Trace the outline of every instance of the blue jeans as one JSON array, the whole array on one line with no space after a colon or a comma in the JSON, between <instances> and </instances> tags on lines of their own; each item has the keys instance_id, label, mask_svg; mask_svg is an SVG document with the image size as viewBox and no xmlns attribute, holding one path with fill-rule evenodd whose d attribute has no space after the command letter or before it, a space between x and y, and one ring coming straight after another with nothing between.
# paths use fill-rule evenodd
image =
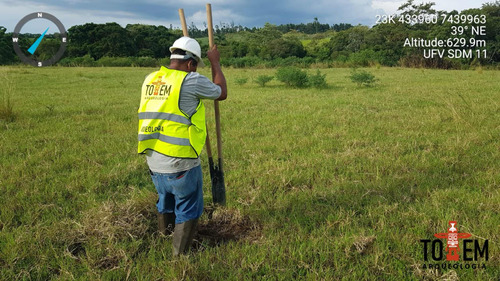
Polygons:
<instances>
[{"instance_id":1,"label":"blue jeans","mask_svg":"<svg viewBox=\"0 0 500 281\"><path fill-rule=\"evenodd\" d=\"M191 220L199 218L203 211L203 198L202 185L203 187L201 165L198 166L186 171L175 173L159 173L151 172L151 176L159 196L157 204L158 212L163 214L168 213L175 213L176 217L175 223L178 224Z\"/></svg>"}]
</instances>

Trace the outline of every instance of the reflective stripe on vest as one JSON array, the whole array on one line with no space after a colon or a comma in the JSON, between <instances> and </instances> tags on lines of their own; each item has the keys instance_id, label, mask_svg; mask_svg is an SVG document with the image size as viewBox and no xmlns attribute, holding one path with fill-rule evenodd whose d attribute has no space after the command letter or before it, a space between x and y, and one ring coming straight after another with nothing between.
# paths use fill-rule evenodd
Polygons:
<instances>
[{"instance_id":1,"label":"reflective stripe on vest","mask_svg":"<svg viewBox=\"0 0 500 281\"><path fill-rule=\"evenodd\" d=\"M158 119L174 121L178 123L182 123L187 125L191 125L191 121L186 117L168 113L158 112L142 112L140 113L139 114L139 119Z\"/></svg>"},{"instance_id":2,"label":"reflective stripe on vest","mask_svg":"<svg viewBox=\"0 0 500 281\"><path fill-rule=\"evenodd\" d=\"M179 145L186 146L190 146L190 142L189 139L183 138L179 138L163 135L159 133L155 133L151 134L139 134L139 138L138 136L139 141L142 141L152 139L158 139L164 142Z\"/></svg>"},{"instance_id":3,"label":"reflective stripe on vest","mask_svg":"<svg viewBox=\"0 0 500 281\"><path fill-rule=\"evenodd\" d=\"M182 71L168 69L162 66L160 70L152 73L146 77L142 87L141 100L140 106L138 112L139 121L138 136L138 153L145 153L146 150L150 149L171 157L186 158L197 158L201 152L206 139L205 112L203 103L200 101L195 113L191 116L186 115L179 107L180 89L187 73Z\"/></svg>"}]
</instances>

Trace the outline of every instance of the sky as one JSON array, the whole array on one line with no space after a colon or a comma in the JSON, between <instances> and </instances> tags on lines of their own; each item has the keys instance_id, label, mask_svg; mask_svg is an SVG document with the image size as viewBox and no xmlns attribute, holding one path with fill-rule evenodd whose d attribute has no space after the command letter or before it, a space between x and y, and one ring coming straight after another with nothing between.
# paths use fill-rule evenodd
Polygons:
<instances>
[{"instance_id":1,"label":"sky","mask_svg":"<svg viewBox=\"0 0 500 281\"><path fill-rule=\"evenodd\" d=\"M96 23L117 22L123 26L136 23L180 27L178 9L183 7L188 24L194 23L198 28L203 29L206 18L205 4L210 1L212 5L214 25L221 23L232 23L248 27L261 27L267 22L272 24L301 23L312 22L316 16L320 22L332 24L339 23L361 24L371 26L375 23L377 15L389 15L395 13L398 7L407 1L391 0L355 0L351 1L333 0L278 0L274 1L252 0L247 1L239 0L102 0L50 0L40 1L18 0L0 0L0 26L7 28L7 32L12 32L20 19L26 15L35 12L47 12L57 17L67 29L72 26L92 22ZM494 0L434 0L435 4L434 9L447 11L480 8L482 4ZM21 32L41 33L39 24L32 24L24 26ZM430 2L426 1L415 0L415 3Z\"/></svg>"}]
</instances>

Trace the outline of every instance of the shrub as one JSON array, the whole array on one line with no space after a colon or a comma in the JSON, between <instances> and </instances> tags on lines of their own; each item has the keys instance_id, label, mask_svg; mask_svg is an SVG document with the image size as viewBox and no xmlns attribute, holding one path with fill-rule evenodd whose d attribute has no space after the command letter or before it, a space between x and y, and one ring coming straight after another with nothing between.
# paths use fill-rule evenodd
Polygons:
<instances>
[{"instance_id":1,"label":"shrub","mask_svg":"<svg viewBox=\"0 0 500 281\"><path fill-rule=\"evenodd\" d=\"M133 58L129 57L102 57L97 61L97 65L107 67L105 66L114 67L122 67L131 66L133 63Z\"/></svg>"},{"instance_id":2,"label":"shrub","mask_svg":"<svg viewBox=\"0 0 500 281\"><path fill-rule=\"evenodd\" d=\"M280 81L284 83L289 86L296 87L302 87L307 86L308 80L308 78L307 73L296 67L285 67L277 70L276 74L276 78Z\"/></svg>"},{"instance_id":3,"label":"shrub","mask_svg":"<svg viewBox=\"0 0 500 281\"><path fill-rule=\"evenodd\" d=\"M64 58L58 62L59 65L66 66L70 66L87 67L91 67L96 65L95 61L90 55L86 54L85 56L81 57L70 58L68 57Z\"/></svg>"},{"instance_id":4,"label":"shrub","mask_svg":"<svg viewBox=\"0 0 500 281\"><path fill-rule=\"evenodd\" d=\"M297 58L299 57L290 56L292 57L281 58L277 58L270 60L265 61L265 66L273 68L274 67L288 67L292 66L301 67L308 67L313 63L315 62L315 59L311 57Z\"/></svg>"},{"instance_id":5,"label":"shrub","mask_svg":"<svg viewBox=\"0 0 500 281\"><path fill-rule=\"evenodd\" d=\"M149 57L138 57L137 59L136 57L134 64L133 62L133 66L144 67L156 67L160 65L158 61L156 59Z\"/></svg>"},{"instance_id":6,"label":"shrub","mask_svg":"<svg viewBox=\"0 0 500 281\"><path fill-rule=\"evenodd\" d=\"M170 58L168 57L163 58L159 59L159 65L162 66L168 66L170 63Z\"/></svg>"},{"instance_id":7,"label":"shrub","mask_svg":"<svg viewBox=\"0 0 500 281\"><path fill-rule=\"evenodd\" d=\"M239 77L241 78L236 78L235 81L237 84L241 86L242 85L246 84L248 80L248 78L246 77Z\"/></svg>"},{"instance_id":8,"label":"shrub","mask_svg":"<svg viewBox=\"0 0 500 281\"><path fill-rule=\"evenodd\" d=\"M311 86L319 89L321 88L325 88L327 87L326 78L325 80L326 74L320 74L322 73L318 69L315 75L310 75L308 79L310 87Z\"/></svg>"},{"instance_id":9,"label":"shrub","mask_svg":"<svg viewBox=\"0 0 500 281\"><path fill-rule=\"evenodd\" d=\"M241 57L239 58L235 58L221 59L221 66L232 66L236 68L252 67L258 65L262 63L262 59L258 57Z\"/></svg>"},{"instance_id":10,"label":"shrub","mask_svg":"<svg viewBox=\"0 0 500 281\"><path fill-rule=\"evenodd\" d=\"M357 71L359 70L354 69L351 74L350 77L351 81L355 83L359 86L363 85L367 87L373 86L373 85L376 81L377 80L374 75L364 70Z\"/></svg>"},{"instance_id":11,"label":"shrub","mask_svg":"<svg viewBox=\"0 0 500 281\"><path fill-rule=\"evenodd\" d=\"M62 66L71 66L71 62L72 60L70 58L66 57L64 58L63 58L57 62L57 65Z\"/></svg>"},{"instance_id":12,"label":"shrub","mask_svg":"<svg viewBox=\"0 0 500 281\"><path fill-rule=\"evenodd\" d=\"M255 82L262 87L265 87L265 84L270 81L274 78L273 76L263 75L258 75L260 76L256 77Z\"/></svg>"},{"instance_id":13,"label":"shrub","mask_svg":"<svg viewBox=\"0 0 500 281\"><path fill-rule=\"evenodd\" d=\"M375 61L376 54L375 51L374 51L370 49L366 49L368 50L364 50L350 54L349 58L348 59L351 64L357 66L368 66Z\"/></svg>"}]
</instances>

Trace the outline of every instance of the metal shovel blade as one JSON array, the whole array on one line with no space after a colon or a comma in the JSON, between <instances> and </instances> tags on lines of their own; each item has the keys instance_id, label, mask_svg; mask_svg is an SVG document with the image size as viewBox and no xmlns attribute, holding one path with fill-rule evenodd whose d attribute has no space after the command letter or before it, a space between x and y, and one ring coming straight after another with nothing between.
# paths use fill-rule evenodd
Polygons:
<instances>
[{"instance_id":1,"label":"metal shovel blade","mask_svg":"<svg viewBox=\"0 0 500 281\"><path fill-rule=\"evenodd\" d=\"M219 158L219 164L217 167L214 163L212 158L209 158L210 173L212 185L212 196L214 204L218 204L224 206L226 205L226 193L225 188L224 175L222 167L222 159Z\"/></svg>"}]
</instances>

